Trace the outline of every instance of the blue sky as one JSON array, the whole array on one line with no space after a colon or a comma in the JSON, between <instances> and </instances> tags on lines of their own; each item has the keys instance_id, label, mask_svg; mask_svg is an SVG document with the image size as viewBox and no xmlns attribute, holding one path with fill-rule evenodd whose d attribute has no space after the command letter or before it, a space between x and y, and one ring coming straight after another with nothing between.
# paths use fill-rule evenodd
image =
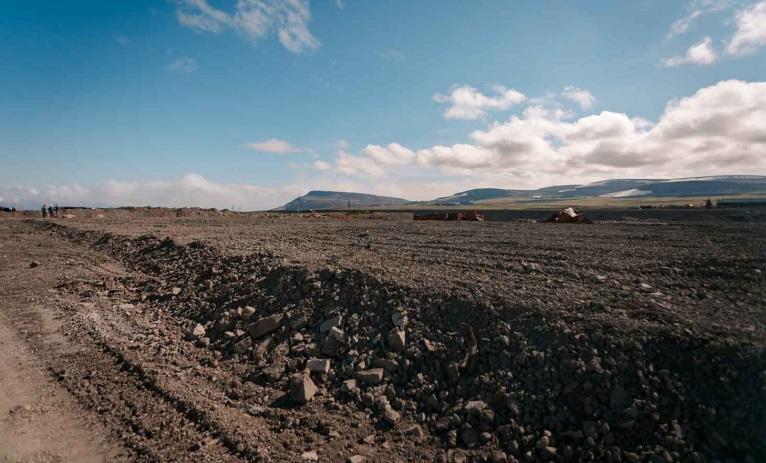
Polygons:
<instances>
[{"instance_id":1,"label":"blue sky","mask_svg":"<svg viewBox=\"0 0 766 463\"><path fill-rule=\"evenodd\" d=\"M314 188L355 190L423 199L480 186L516 188L591 181L607 177L766 174L766 88L766 2L729 0L557 1L429 1L177 0L86 1L0 0L0 202L28 206L47 201L103 205L136 204L269 208Z\"/></svg>"}]
</instances>

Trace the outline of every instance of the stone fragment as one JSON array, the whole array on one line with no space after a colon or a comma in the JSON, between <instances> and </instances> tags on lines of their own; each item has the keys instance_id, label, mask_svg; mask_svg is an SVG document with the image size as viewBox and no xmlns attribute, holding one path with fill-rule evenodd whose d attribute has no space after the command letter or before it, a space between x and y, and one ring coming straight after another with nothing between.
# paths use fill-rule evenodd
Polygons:
<instances>
[{"instance_id":1,"label":"stone fragment","mask_svg":"<svg viewBox=\"0 0 766 463\"><path fill-rule=\"evenodd\" d=\"M390 372L398 370L399 364L395 360L382 358L375 358L372 363L374 367L381 368L385 369L385 370Z\"/></svg>"},{"instance_id":2,"label":"stone fragment","mask_svg":"<svg viewBox=\"0 0 766 463\"><path fill-rule=\"evenodd\" d=\"M464 407L467 412L476 415L482 410L488 408L486 402L479 400L474 400L472 401L468 401Z\"/></svg>"},{"instance_id":3,"label":"stone fragment","mask_svg":"<svg viewBox=\"0 0 766 463\"><path fill-rule=\"evenodd\" d=\"M396 411L388 404L383 411L383 418L385 422L392 426L398 422L400 418L400 413Z\"/></svg>"},{"instance_id":4,"label":"stone fragment","mask_svg":"<svg viewBox=\"0 0 766 463\"><path fill-rule=\"evenodd\" d=\"M35 268L39 266L40 264L41 263L35 260L32 260L30 263L29 267L31 268Z\"/></svg>"},{"instance_id":5,"label":"stone fragment","mask_svg":"<svg viewBox=\"0 0 766 463\"><path fill-rule=\"evenodd\" d=\"M172 295L179 295L182 291L183 290L179 287L173 287L171 291Z\"/></svg>"},{"instance_id":6,"label":"stone fragment","mask_svg":"<svg viewBox=\"0 0 766 463\"><path fill-rule=\"evenodd\" d=\"M205 327L201 324L197 323L193 328L191 333L194 338L200 338L205 336L206 332L206 331Z\"/></svg>"},{"instance_id":7,"label":"stone fragment","mask_svg":"<svg viewBox=\"0 0 766 463\"><path fill-rule=\"evenodd\" d=\"M536 448L540 450L541 450L549 446L550 442L550 440L548 436L547 435L543 435L537 442L536 444Z\"/></svg>"},{"instance_id":8,"label":"stone fragment","mask_svg":"<svg viewBox=\"0 0 766 463\"><path fill-rule=\"evenodd\" d=\"M400 352L405 349L405 345L406 335L404 330L392 330L389 334L387 338L388 345L389 349L395 352Z\"/></svg>"},{"instance_id":9,"label":"stone fragment","mask_svg":"<svg viewBox=\"0 0 766 463\"><path fill-rule=\"evenodd\" d=\"M541 457L545 460L547 461L554 460L556 457L557 451L556 447L548 446L546 446L546 447L540 450Z\"/></svg>"},{"instance_id":10,"label":"stone fragment","mask_svg":"<svg viewBox=\"0 0 766 463\"><path fill-rule=\"evenodd\" d=\"M330 369L330 359L310 359L306 365L308 370L312 373L323 374L327 374Z\"/></svg>"},{"instance_id":11,"label":"stone fragment","mask_svg":"<svg viewBox=\"0 0 766 463\"><path fill-rule=\"evenodd\" d=\"M251 349L252 345L252 339L249 337L245 337L234 344L232 348L235 353L240 354L247 352Z\"/></svg>"},{"instance_id":12,"label":"stone fragment","mask_svg":"<svg viewBox=\"0 0 766 463\"><path fill-rule=\"evenodd\" d=\"M454 463L463 463L467 462L467 457L466 453L460 450L456 450L452 453L452 457L451 461Z\"/></svg>"},{"instance_id":13,"label":"stone fragment","mask_svg":"<svg viewBox=\"0 0 766 463\"><path fill-rule=\"evenodd\" d=\"M250 306L247 306L243 308L241 317L244 319L250 318L254 313L255 315L256 310L255 308Z\"/></svg>"},{"instance_id":14,"label":"stone fragment","mask_svg":"<svg viewBox=\"0 0 766 463\"><path fill-rule=\"evenodd\" d=\"M374 368L370 369L356 372L356 380L369 384L376 385L381 383L384 375L384 371L383 368Z\"/></svg>"},{"instance_id":15,"label":"stone fragment","mask_svg":"<svg viewBox=\"0 0 766 463\"><path fill-rule=\"evenodd\" d=\"M339 327L342 320L340 316L335 316L331 318L324 321L320 326L320 332L323 333L329 332L333 327Z\"/></svg>"},{"instance_id":16,"label":"stone fragment","mask_svg":"<svg viewBox=\"0 0 766 463\"><path fill-rule=\"evenodd\" d=\"M301 458L302 463L318 462L319 458L317 452L312 450L313 451L307 451L302 453Z\"/></svg>"},{"instance_id":17,"label":"stone fragment","mask_svg":"<svg viewBox=\"0 0 766 463\"><path fill-rule=\"evenodd\" d=\"M346 393L351 393L357 389L356 380L354 379L350 379L344 381L341 386L342 391Z\"/></svg>"},{"instance_id":18,"label":"stone fragment","mask_svg":"<svg viewBox=\"0 0 766 463\"><path fill-rule=\"evenodd\" d=\"M365 458L364 456L357 454L358 455L354 455L347 458L347 463L364 463L366 459Z\"/></svg>"},{"instance_id":19,"label":"stone fragment","mask_svg":"<svg viewBox=\"0 0 766 463\"><path fill-rule=\"evenodd\" d=\"M290 397L293 402L298 403L305 403L311 400L319 390L309 376L301 374L292 376L290 384Z\"/></svg>"},{"instance_id":20,"label":"stone fragment","mask_svg":"<svg viewBox=\"0 0 766 463\"><path fill-rule=\"evenodd\" d=\"M409 427L404 431L406 435L413 437L415 439L422 439L425 435L424 431L420 425L415 424Z\"/></svg>"},{"instance_id":21,"label":"stone fragment","mask_svg":"<svg viewBox=\"0 0 766 463\"><path fill-rule=\"evenodd\" d=\"M327 336L322 343L321 354L328 356L335 356L337 355L341 345L341 340L336 337L332 336Z\"/></svg>"},{"instance_id":22,"label":"stone fragment","mask_svg":"<svg viewBox=\"0 0 766 463\"><path fill-rule=\"evenodd\" d=\"M332 326L328 331L328 337L335 339L339 341L343 339L343 334L344 334L342 330L335 326Z\"/></svg>"},{"instance_id":23,"label":"stone fragment","mask_svg":"<svg viewBox=\"0 0 766 463\"><path fill-rule=\"evenodd\" d=\"M278 314L274 314L266 317L261 318L249 326L248 330L251 336L255 339L257 339L267 334L272 332L278 328L282 318L282 316Z\"/></svg>"}]
</instances>

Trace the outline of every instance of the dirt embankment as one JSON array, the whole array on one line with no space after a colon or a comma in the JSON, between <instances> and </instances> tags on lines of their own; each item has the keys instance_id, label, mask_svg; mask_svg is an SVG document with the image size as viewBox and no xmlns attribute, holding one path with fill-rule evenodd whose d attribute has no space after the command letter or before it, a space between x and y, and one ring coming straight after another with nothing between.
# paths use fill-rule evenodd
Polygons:
<instances>
[{"instance_id":1,"label":"dirt embankment","mask_svg":"<svg viewBox=\"0 0 766 463\"><path fill-rule=\"evenodd\" d=\"M256 460L281 455L294 460L317 435L330 437L327 456L330 461L359 453L375 461L390 457L460 461L464 456L504 461L760 461L766 458L766 402L756 399L766 392L766 358L760 337L738 341L728 332L716 334L715 324L701 323L697 332L687 327L583 316L582 310L604 311L596 300L574 311L522 304L497 296L412 287L381 280L362 270L289 266L267 253L231 256L198 241L184 245L150 236L132 238L38 223L32 226L103 253L147 277L141 284L130 285L126 311L167 315L175 323L159 324L153 335L159 340L156 355L190 359L192 369L207 365L227 380L226 385L208 388L209 401L226 405L226 410L205 411L198 398L168 400L189 419L202 424L234 456ZM287 437L252 436L239 416L245 410ZM752 271L733 284L762 298L762 280ZM150 365L158 359L144 356L138 378L164 391ZM95 289L74 284L68 292L86 300ZM263 442L282 442L283 454L264 449ZM647 310L639 315L650 319L654 312ZM533 273L540 270L530 267L518 270ZM650 287L638 291L649 297ZM189 395L175 391L170 397Z\"/></svg>"}]
</instances>

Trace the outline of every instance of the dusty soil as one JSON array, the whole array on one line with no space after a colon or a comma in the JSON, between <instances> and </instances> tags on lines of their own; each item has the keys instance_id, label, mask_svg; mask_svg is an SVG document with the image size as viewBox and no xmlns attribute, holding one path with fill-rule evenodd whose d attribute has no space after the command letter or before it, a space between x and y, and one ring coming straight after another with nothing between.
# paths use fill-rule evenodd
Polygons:
<instances>
[{"instance_id":1,"label":"dusty soil","mask_svg":"<svg viewBox=\"0 0 766 463\"><path fill-rule=\"evenodd\" d=\"M315 451L320 461L343 461L358 454L370 461L764 461L766 446L766 225L747 223L602 224L583 226L519 223L422 223L395 217L382 220L243 216L166 217L159 214L50 221L11 219L0 220L1 342L20 351L40 384L61 390L51 426L71 422L72 435L59 440L83 442L82 457L61 454L62 461L102 457L155 461L311 461ZM295 402L295 378L317 387L307 404ZM0 426L0 455L5 437L22 425ZM329 367L315 368L309 359L328 359ZM13 401L32 403L21 391ZM8 453L11 462L31 454ZM41 396L40 386L30 386L33 395ZM2 364L15 361L3 353Z\"/></svg>"}]
</instances>

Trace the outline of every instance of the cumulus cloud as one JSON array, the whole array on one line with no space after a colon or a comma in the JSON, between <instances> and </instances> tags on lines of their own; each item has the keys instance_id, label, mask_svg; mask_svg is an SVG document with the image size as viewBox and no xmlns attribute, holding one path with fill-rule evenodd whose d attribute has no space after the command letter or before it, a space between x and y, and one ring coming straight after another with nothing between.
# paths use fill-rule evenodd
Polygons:
<instances>
[{"instance_id":1,"label":"cumulus cloud","mask_svg":"<svg viewBox=\"0 0 766 463\"><path fill-rule=\"evenodd\" d=\"M590 109L594 105L596 100L589 90L569 86L571 87L566 87L562 93L563 97L578 104L582 110L586 110Z\"/></svg>"},{"instance_id":2,"label":"cumulus cloud","mask_svg":"<svg viewBox=\"0 0 766 463\"><path fill-rule=\"evenodd\" d=\"M363 149L363 153L365 154L377 162L384 165L405 165L411 163L415 158L415 153L412 151L396 143L391 143L385 147L374 145L369 145Z\"/></svg>"},{"instance_id":3,"label":"cumulus cloud","mask_svg":"<svg viewBox=\"0 0 766 463\"><path fill-rule=\"evenodd\" d=\"M395 143L386 146L368 145L358 156L343 151L331 168L335 171L362 177L394 178L402 172L425 175L435 169L449 176L469 178L478 183L486 183L486 179L499 179L515 187L588 181L606 177L637 176L685 176L742 173L763 173L766 169L766 133L762 130L766 120L766 82L748 82L729 80L701 89L693 95L668 103L662 115L654 122L618 112L606 111L570 120L538 106L532 106L505 121L492 123L485 129L471 132L469 142L445 146L439 145L414 151Z\"/></svg>"},{"instance_id":4,"label":"cumulus cloud","mask_svg":"<svg viewBox=\"0 0 766 463\"><path fill-rule=\"evenodd\" d=\"M336 155L334 169L343 174L355 176L380 177L385 176L385 169L380 163L370 157L362 156L356 156L342 150Z\"/></svg>"},{"instance_id":5,"label":"cumulus cloud","mask_svg":"<svg viewBox=\"0 0 766 463\"><path fill-rule=\"evenodd\" d=\"M173 72L177 72L186 74L190 74L196 71L198 67L197 61L195 59L188 57L182 57L166 65L166 70Z\"/></svg>"},{"instance_id":6,"label":"cumulus cloud","mask_svg":"<svg viewBox=\"0 0 766 463\"><path fill-rule=\"evenodd\" d=\"M733 55L744 55L751 54L760 48L766 46L766 1L762 1L737 12L736 17L736 31L728 42L726 48L727 53Z\"/></svg>"},{"instance_id":7,"label":"cumulus cloud","mask_svg":"<svg viewBox=\"0 0 766 463\"><path fill-rule=\"evenodd\" d=\"M55 185L39 188L20 186L0 186L0 194L8 203L22 208L35 209L44 203L57 203L61 206L108 207L129 206L145 206L184 207L188 206L226 208L236 207L245 210L257 210L270 208L288 201L294 196L305 193L302 188L291 185L274 188L243 184L228 184L215 182L195 173L189 173L178 179L166 181L130 182L111 179L95 186L69 185Z\"/></svg>"},{"instance_id":8,"label":"cumulus cloud","mask_svg":"<svg viewBox=\"0 0 766 463\"><path fill-rule=\"evenodd\" d=\"M691 25L699 18L708 14L720 12L729 8L733 5L733 0L690 0L687 5L687 14L673 23L667 35L668 39L684 34L688 31Z\"/></svg>"},{"instance_id":9,"label":"cumulus cloud","mask_svg":"<svg viewBox=\"0 0 766 463\"><path fill-rule=\"evenodd\" d=\"M234 30L241 34L254 44L265 38L273 31L282 45L291 52L298 53L318 48L320 43L311 33L308 26L311 16L308 0L237 0L234 12L229 13L211 6L207 0L180 0L176 15L181 25L199 32L220 33L228 29Z\"/></svg>"},{"instance_id":10,"label":"cumulus cloud","mask_svg":"<svg viewBox=\"0 0 766 463\"><path fill-rule=\"evenodd\" d=\"M702 41L691 46L683 56L677 56L666 59L662 61L665 66L672 67L686 64L707 65L717 62L718 56L712 45L712 39L706 36Z\"/></svg>"},{"instance_id":11,"label":"cumulus cloud","mask_svg":"<svg viewBox=\"0 0 766 463\"><path fill-rule=\"evenodd\" d=\"M256 151L279 154L284 154L295 153L301 151L299 148L292 146L288 141L272 138L264 141L245 144L245 147Z\"/></svg>"},{"instance_id":12,"label":"cumulus cloud","mask_svg":"<svg viewBox=\"0 0 766 463\"><path fill-rule=\"evenodd\" d=\"M483 116L489 111L504 111L522 102L526 99L525 95L513 89L508 89L499 85L493 86L494 96L485 95L473 87L466 85L452 87L449 94L435 94L433 98L436 102L449 105L442 115L447 119L475 120Z\"/></svg>"}]
</instances>

